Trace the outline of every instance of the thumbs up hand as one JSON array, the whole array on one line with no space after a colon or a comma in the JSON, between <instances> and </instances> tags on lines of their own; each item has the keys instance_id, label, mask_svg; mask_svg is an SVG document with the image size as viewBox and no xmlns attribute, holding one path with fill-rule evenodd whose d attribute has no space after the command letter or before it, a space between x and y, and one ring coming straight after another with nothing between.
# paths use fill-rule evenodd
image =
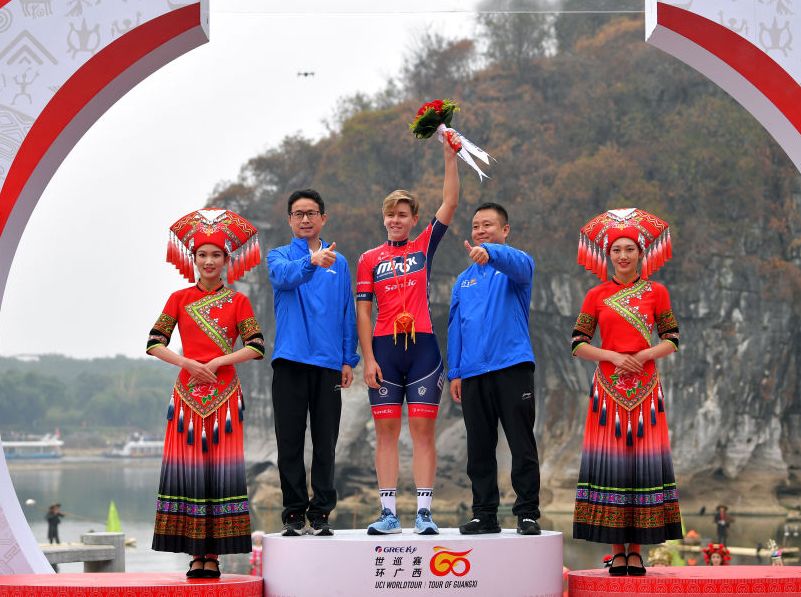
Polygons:
<instances>
[{"instance_id":1,"label":"thumbs up hand","mask_svg":"<svg viewBox=\"0 0 801 597\"><path fill-rule=\"evenodd\" d=\"M487 251L483 247L479 246L472 247L466 239L464 242L465 249L467 250L470 259L474 262L480 265L484 265L488 263L489 259L489 255Z\"/></svg>"},{"instance_id":2,"label":"thumbs up hand","mask_svg":"<svg viewBox=\"0 0 801 597\"><path fill-rule=\"evenodd\" d=\"M336 261L336 251L335 253L336 244L334 241L328 248L323 248L312 255L311 263L319 267L328 268Z\"/></svg>"}]
</instances>

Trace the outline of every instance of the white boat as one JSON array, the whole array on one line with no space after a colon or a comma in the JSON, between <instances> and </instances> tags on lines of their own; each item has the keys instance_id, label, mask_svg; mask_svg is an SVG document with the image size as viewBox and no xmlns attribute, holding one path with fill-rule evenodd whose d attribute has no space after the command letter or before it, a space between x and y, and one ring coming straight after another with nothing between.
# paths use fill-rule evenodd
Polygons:
<instances>
[{"instance_id":1,"label":"white boat","mask_svg":"<svg viewBox=\"0 0 801 597\"><path fill-rule=\"evenodd\" d=\"M63 456L61 449L65 443L56 436L51 434L47 434L38 439L3 441L2 444L6 460L29 459L57 459Z\"/></svg>"},{"instance_id":2,"label":"white boat","mask_svg":"<svg viewBox=\"0 0 801 597\"><path fill-rule=\"evenodd\" d=\"M144 436L137 436L128 441L122 448L116 448L104 455L108 457L121 458L161 458L163 451L163 440L156 440L148 439Z\"/></svg>"}]
</instances>

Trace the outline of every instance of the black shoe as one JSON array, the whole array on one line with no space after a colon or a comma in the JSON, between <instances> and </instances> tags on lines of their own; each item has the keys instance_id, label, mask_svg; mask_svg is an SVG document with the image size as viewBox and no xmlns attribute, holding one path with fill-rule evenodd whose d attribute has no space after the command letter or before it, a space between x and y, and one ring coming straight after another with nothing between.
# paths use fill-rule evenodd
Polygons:
<instances>
[{"instance_id":1,"label":"black shoe","mask_svg":"<svg viewBox=\"0 0 801 597\"><path fill-rule=\"evenodd\" d=\"M283 529L281 533L282 536L302 536L305 532L305 516L302 514L288 514L283 526Z\"/></svg>"},{"instance_id":2,"label":"black shoe","mask_svg":"<svg viewBox=\"0 0 801 597\"><path fill-rule=\"evenodd\" d=\"M202 565L198 568L191 568L196 563L205 564L205 558L194 558L190 563L190 567L186 574L186 578L199 578L203 577L204 570Z\"/></svg>"},{"instance_id":3,"label":"black shoe","mask_svg":"<svg viewBox=\"0 0 801 597\"><path fill-rule=\"evenodd\" d=\"M646 573L646 569L642 558L640 553L635 552L631 552L626 556L627 560L627 574L630 576L644 576ZM637 566L628 565L628 561L632 556L636 556L639 561L639 565Z\"/></svg>"},{"instance_id":4,"label":"black shoe","mask_svg":"<svg viewBox=\"0 0 801 597\"><path fill-rule=\"evenodd\" d=\"M616 566L612 565L617 558L622 557L627 562L627 557L625 553L621 552L622 553L615 554L612 558L608 563L610 576L625 576L627 573L628 565L622 565Z\"/></svg>"},{"instance_id":5,"label":"black shoe","mask_svg":"<svg viewBox=\"0 0 801 597\"><path fill-rule=\"evenodd\" d=\"M207 558L205 562L201 577L204 578L220 578L221 574L219 566L219 560L212 558ZM204 567L209 564L214 564L216 568L212 569Z\"/></svg>"},{"instance_id":6,"label":"black shoe","mask_svg":"<svg viewBox=\"0 0 801 597\"><path fill-rule=\"evenodd\" d=\"M310 534L317 536L333 536L333 531L328 521L328 514L320 514L310 519Z\"/></svg>"},{"instance_id":7,"label":"black shoe","mask_svg":"<svg viewBox=\"0 0 801 597\"><path fill-rule=\"evenodd\" d=\"M460 526L459 529L460 534L467 535L500 533L501 529L498 523L496 516L484 514L482 515L477 515L470 521Z\"/></svg>"},{"instance_id":8,"label":"black shoe","mask_svg":"<svg viewBox=\"0 0 801 597\"><path fill-rule=\"evenodd\" d=\"M524 535L541 535L541 528L538 522L538 520L532 517L522 515L518 516L517 533Z\"/></svg>"}]
</instances>

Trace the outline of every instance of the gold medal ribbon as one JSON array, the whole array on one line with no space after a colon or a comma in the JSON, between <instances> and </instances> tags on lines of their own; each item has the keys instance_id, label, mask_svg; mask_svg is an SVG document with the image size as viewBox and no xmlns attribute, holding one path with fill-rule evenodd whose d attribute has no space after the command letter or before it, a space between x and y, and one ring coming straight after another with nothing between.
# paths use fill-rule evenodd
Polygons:
<instances>
[{"instance_id":1,"label":"gold medal ribbon","mask_svg":"<svg viewBox=\"0 0 801 597\"><path fill-rule=\"evenodd\" d=\"M401 283L398 277L394 262L394 256L391 260L393 274L397 290L401 296L402 304L402 312L395 317L393 324L393 339L395 344L397 344L397 333L405 333L405 341L404 348L408 350L408 339L410 335L414 344L415 340L415 323L414 316L406 310L406 280L401 290ZM407 253L403 253L402 271L405 275Z\"/></svg>"}]
</instances>

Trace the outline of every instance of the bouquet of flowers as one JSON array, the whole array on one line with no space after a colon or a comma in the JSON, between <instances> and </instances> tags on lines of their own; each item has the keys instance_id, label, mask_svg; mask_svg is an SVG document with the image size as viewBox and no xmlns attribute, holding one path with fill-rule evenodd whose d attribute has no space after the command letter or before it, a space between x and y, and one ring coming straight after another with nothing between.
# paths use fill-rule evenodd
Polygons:
<instances>
[{"instance_id":1,"label":"bouquet of flowers","mask_svg":"<svg viewBox=\"0 0 801 597\"><path fill-rule=\"evenodd\" d=\"M451 100L436 99L422 105L418 110L414 119L410 124L410 130L418 139L428 139L436 133L439 141L443 142L447 141L460 158L476 171L481 181L485 178L489 178L476 164L472 156L477 157L489 166L489 155L450 126L454 113L460 110L459 105Z\"/></svg>"},{"instance_id":2,"label":"bouquet of flowers","mask_svg":"<svg viewBox=\"0 0 801 597\"><path fill-rule=\"evenodd\" d=\"M444 100L437 99L424 104L420 107L414 120L410 125L410 129L417 138L422 139L428 139L436 132L440 124L442 124L449 128L454 113L460 110L459 105L451 100L446 99Z\"/></svg>"}]
</instances>

